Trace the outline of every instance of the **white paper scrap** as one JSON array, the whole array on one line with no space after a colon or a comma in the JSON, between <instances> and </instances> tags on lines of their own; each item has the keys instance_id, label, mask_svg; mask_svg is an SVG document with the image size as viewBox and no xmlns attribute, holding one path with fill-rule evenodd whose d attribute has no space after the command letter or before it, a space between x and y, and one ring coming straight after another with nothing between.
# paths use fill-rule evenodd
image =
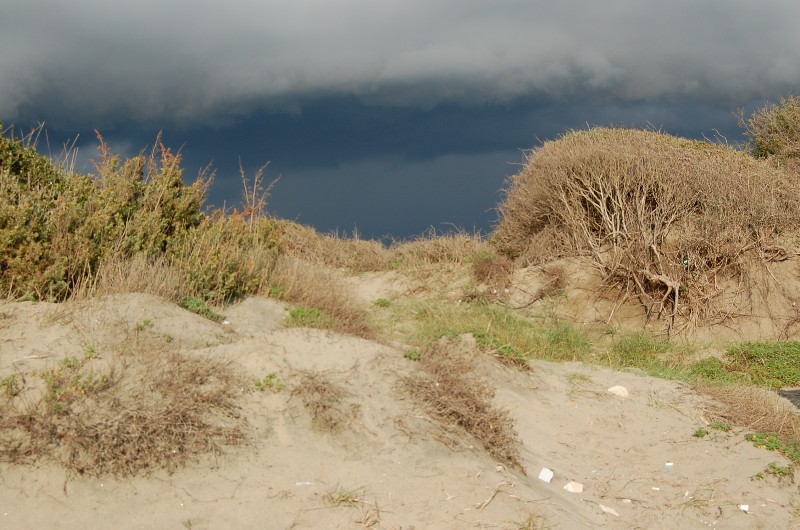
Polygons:
<instances>
[{"instance_id":1,"label":"white paper scrap","mask_svg":"<svg viewBox=\"0 0 800 530\"><path fill-rule=\"evenodd\" d=\"M545 467L543 467L538 477L541 480L549 484L554 476L554 472L550 469Z\"/></svg>"},{"instance_id":2,"label":"white paper scrap","mask_svg":"<svg viewBox=\"0 0 800 530\"><path fill-rule=\"evenodd\" d=\"M583 485L584 484L572 481L567 484L564 487L565 490L572 493L579 493L583 492Z\"/></svg>"},{"instance_id":3,"label":"white paper scrap","mask_svg":"<svg viewBox=\"0 0 800 530\"><path fill-rule=\"evenodd\" d=\"M599 505L602 511L611 515L618 516L620 515L612 508L599 504L601 505Z\"/></svg>"},{"instance_id":4,"label":"white paper scrap","mask_svg":"<svg viewBox=\"0 0 800 530\"><path fill-rule=\"evenodd\" d=\"M750 508L749 505L745 504L741 504L737 506L740 510L746 513L748 513Z\"/></svg>"}]
</instances>

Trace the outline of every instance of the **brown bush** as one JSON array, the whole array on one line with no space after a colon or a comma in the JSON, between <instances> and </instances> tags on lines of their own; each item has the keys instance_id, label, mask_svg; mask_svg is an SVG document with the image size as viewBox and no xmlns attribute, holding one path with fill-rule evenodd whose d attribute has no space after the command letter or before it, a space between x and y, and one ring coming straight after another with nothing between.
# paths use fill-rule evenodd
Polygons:
<instances>
[{"instance_id":1,"label":"brown bush","mask_svg":"<svg viewBox=\"0 0 800 530\"><path fill-rule=\"evenodd\" d=\"M500 209L502 217L492 240L499 250L510 257L530 263L540 263L556 257L590 254L609 284L618 284L638 295L650 314L670 313L673 320L680 310L697 317L711 316L716 310L711 302L719 293L719 281L742 273L744 260L776 244L781 236L796 230L800 221L800 188L797 181L773 166L725 146L683 139L652 131L600 128L570 133L531 152L522 171L511 179Z\"/></svg>"},{"instance_id":2,"label":"brown bush","mask_svg":"<svg viewBox=\"0 0 800 530\"><path fill-rule=\"evenodd\" d=\"M426 408L430 413L447 427L456 426L463 429L479 441L490 455L518 470L525 473L519 452L520 441L509 413L493 405L494 390L485 381L475 374L470 360L451 343L440 342L423 351L420 362L422 373L404 378L403 383L408 392Z\"/></svg>"}]
</instances>

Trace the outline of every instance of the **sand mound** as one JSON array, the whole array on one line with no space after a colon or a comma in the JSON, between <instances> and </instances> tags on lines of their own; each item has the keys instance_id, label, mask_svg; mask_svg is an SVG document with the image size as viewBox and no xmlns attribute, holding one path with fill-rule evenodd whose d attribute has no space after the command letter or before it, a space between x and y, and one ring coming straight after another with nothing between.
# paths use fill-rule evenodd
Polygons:
<instances>
[{"instance_id":1,"label":"sand mound","mask_svg":"<svg viewBox=\"0 0 800 530\"><path fill-rule=\"evenodd\" d=\"M104 356L142 332L151 340L165 337L182 355L224 362L237 376L235 404L247 427L247 444L200 454L171 473L160 469L125 477L77 475L46 458L29 467L0 462L0 521L7 528L83 528L105 523L119 529L153 527L218 528L446 528L484 527L631 528L788 528L795 524L792 489L773 477L759 482L751 478L781 457L745 442L741 432L712 431L712 435L696 439L691 433L713 420L713 405L680 384L573 363L534 362L530 371L521 373L476 352L474 340L466 335L454 343L471 361L477 375L494 392L493 404L512 418L520 441L518 458L527 475L491 457L477 441L455 425L441 425L399 382L420 373L421 365L405 358L402 350L368 340L321 330L284 327L285 306L272 300L254 297L227 309L224 323L211 322L151 295L125 295L76 304L3 303L0 307L0 377L46 369L92 345ZM387 293L371 279L367 299ZM554 472L550 483L537 478L544 467ZM607 392L614 385L626 388L627 398ZM564 490L569 483L582 485L580 494Z\"/></svg>"}]
</instances>

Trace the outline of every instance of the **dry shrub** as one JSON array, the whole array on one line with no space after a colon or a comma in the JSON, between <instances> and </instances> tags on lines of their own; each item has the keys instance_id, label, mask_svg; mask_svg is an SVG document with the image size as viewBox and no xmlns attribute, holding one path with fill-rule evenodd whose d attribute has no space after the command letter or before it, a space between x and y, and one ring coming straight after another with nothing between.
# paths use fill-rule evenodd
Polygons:
<instances>
[{"instance_id":1,"label":"dry shrub","mask_svg":"<svg viewBox=\"0 0 800 530\"><path fill-rule=\"evenodd\" d=\"M492 457L524 473L525 469L520 459L519 448L520 442L509 413L493 405L494 390L485 381L475 374L470 359L451 343L440 341L422 353L421 362L422 373L404 378L403 384L412 397L417 400L438 420L446 427L456 426L463 429L479 441Z\"/></svg>"},{"instance_id":2,"label":"dry shrub","mask_svg":"<svg viewBox=\"0 0 800 530\"><path fill-rule=\"evenodd\" d=\"M182 280L180 272L174 267L170 266L166 258L149 259L142 255L137 255L127 259L108 259L101 262L92 278L86 278L77 284L70 299L78 300L114 294L139 293L152 294L177 303L182 299Z\"/></svg>"},{"instance_id":3,"label":"dry shrub","mask_svg":"<svg viewBox=\"0 0 800 530\"><path fill-rule=\"evenodd\" d=\"M701 391L713 397L725 407L717 414L722 418L736 425L740 425L758 432L777 433L795 442L800 442L800 416L796 407L782 399L774 392L766 389L744 386L701 387Z\"/></svg>"},{"instance_id":4,"label":"dry shrub","mask_svg":"<svg viewBox=\"0 0 800 530\"><path fill-rule=\"evenodd\" d=\"M652 131L598 128L568 134L531 152L523 170L511 179L501 209L502 219L492 240L499 250L509 256L539 263L557 256L590 254L610 285L618 285L639 296L649 315L666 313L701 318L719 317L719 308L712 303L721 292L720 281L737 278L744 272L746 259L776 245L782 236L797 230L800 219L800 187L797 181L775 167L726 146L684 139Z\"/></svg>"},{"instance_id":5,"label":"dry shrub","mask_svg":"<svg viewBox=\"0 0 800 530\"><path fill-rule=\"evenodd\" d=\"M375 335L369 323L368 315L358 302L341 284L333 272L320 265L313 264L287 255L283 255L278 258L271 280L273 294L298 306L317 308L335 320L334 330L366 338L371 338Z\"/></svg>"},{"instance_id":6,"label":"dry shrub","mask_svg":"<svg viewBox=\"0 0 800 530\"><path fill-rule=\"evenodd\" d=\"M322 264L355 272L363 272L383 270L388 269L389 257L386 247L378 241L359 239L356 233L352 238L342 237L337 234L324 235L318 233L312 228L284 220L280 225L281 239L280 250L285 253L315 264Z\"/></svg>"},{"instance_id":7,"label":"dry shrub","mask_svg":"<svg viewBox=\"0 0 800 530\"><path fill-rule=\"evenodd\" d=\"M317 428L326 432L336 432L348 421L354 417L358 407L347 407L342 403L347 394L346 390L319 372L304 371L300 375L300 380L293 390L292 395L300 398L304 406L311 416L312 424Z\"/></svg>"},{"instance_id":8,"label":"dry shrub","mask_svg":"<svg viewBox=\"0 0 800 530\"><path fill-rule=\"evenodd\" d=\"M758 109L748 120L740 112L739 121L750 141L750 150L754 157L769 159L800 177L800 97L796 96L781 98L779 104L768 104Z\"/></svg>"},{"instance_id":9,"label":"dry shrub","mask_svg":"<svg viewBox=\"0 0 800 530\"><path fill-rule=\"evenodd\" d=\"M118 357L110 367L98 370L96 360L69 358L39 375L44 384L21 393L6 403L0 421L0 460L17 463L31 463L44 458L58 462L71 472L94 475L111 474L124 476L160 469L172 471L204 453L218 453L224 445L236 445L246 441L246 420L240 415L234 399L243 383L225 363L210 358L189 356L164 350L134 352Z\"/></svg>"}]
</instances>

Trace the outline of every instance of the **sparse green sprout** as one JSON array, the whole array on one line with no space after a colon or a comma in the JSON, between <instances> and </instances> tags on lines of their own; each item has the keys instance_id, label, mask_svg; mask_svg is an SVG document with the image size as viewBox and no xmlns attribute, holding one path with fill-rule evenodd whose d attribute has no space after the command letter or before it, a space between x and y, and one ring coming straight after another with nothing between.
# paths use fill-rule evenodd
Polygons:
<instances>
[{"instance_id":1,"label":"sparse green sprout","mask_svg":"<svg viewBox=\"0 0 800 530\"><path fill-rule=\"evenodd\" d=\"M140 333L152 325L152 321L148 319L146 319L136 324L136 331Z\"/></svg>"},{"instance_id":2,"label":"sparse green sprout","mask_svg":"<svg viewBox=\"0 0 800 530\"><path fill-rule=\"evenodd\" d=\"M794 473L794 465L781 466L774 462L771 462L767 467L765 471L766 473L771 474L780 478L792 476Z\"/></svg>"},{"instance_id":3,"label":"sparse green sprout","mask_svg":"<svg viewBox=\"0 0 800 530\"><path fill-rule=\"evenodd\" d=\"M277 378L277 374L275 372L271 372L262 379L253 379L253 384L257 391L264 392L268 390L274 392L279 392L285 388L285 383Z\"/></svg>"},{"instance_id":4,"label":"sparse green sprout","mask_svg":"<svg viewBox=\"0 0 800 530\"><path fill-rule=\"evenodd\" d=\"M84 360L89 360L94 359L98 357L98 354L94 346L95 345L87 345L84 350Z\"/></svg>"},{"instance_id":5,"label":"sparse green sprout","mask_svg":"<svg viewBox=\"0 0 800 530\"><path fill-rule=\"evenodd\" d=\"M178 304L183 308L189 311L204 317L215 322L219 322L223 320L224 316L216 312L209 307L205 300L195 297L186 297Z\"/></svg>"},{"instance_id":6,"label":"sparse green sprout","mask_svg":"<svg viewBox=\"0 0 800 530\"><path fill-rule=\"evenodd\" d=\"M410 349L404 353L404 357L412 361L420 361L422 357L421 358L421 354L418 350L414 349Z\"/></svg>"},{"instance_id":7,"label":"sparse green sprout","mask_svg":"<svg viewBox=\"0 0 800 530\"><path fill-rule=\"evenodd\" d=\"M711 430L712 429L717 430L725 432L729 432L732 428L733 427L729 424L724 422L715 422L710 425Z\"/></svg>"},{"instance_id":8,"label":"sparse green sprout","mask_svg":"<svg viewBox=\"0 0 800 530\"><path fill-rule=\"evenodd\" d=\"M756 480L760 481L764 481L766 477L765 476L764 472L759 472L754 475L753 479Z\"/></svg>"},{"instance_id":9,"label":"sparse green sprout","mask_svg":"<svg viewBox=\"0 0 800 530\"><path fill-rule=\"evenodd\" d=\"M699 428L693 433L693 437L698 438L702 438L708 435L709 431L707 429L703 428Z\"/></svg>"},{"instance_id":10,"label":"sparse green sprout","mask_svg":"<svg viewBox=\"0 0 800 530\"><path fill-rule=\"evenodd\" d=\"M391 305L391 301L385 298L380 298L374 301L375 305L380 306L378 307L386 308L390 306Z\"/></svg>"},{"instance_id":11,"label":"sparse green sprout","mask_svg":"<svg viewBox=\"0 0 800 530\"><path fill-rule=\"evenodd\" d=\"M6 397L11 398L17 396L21 392L23 384L19 380L16 374L11 374L1 379L0 380L0 389L2 389L2 392Z\"/></svg>"}]
</instances>

